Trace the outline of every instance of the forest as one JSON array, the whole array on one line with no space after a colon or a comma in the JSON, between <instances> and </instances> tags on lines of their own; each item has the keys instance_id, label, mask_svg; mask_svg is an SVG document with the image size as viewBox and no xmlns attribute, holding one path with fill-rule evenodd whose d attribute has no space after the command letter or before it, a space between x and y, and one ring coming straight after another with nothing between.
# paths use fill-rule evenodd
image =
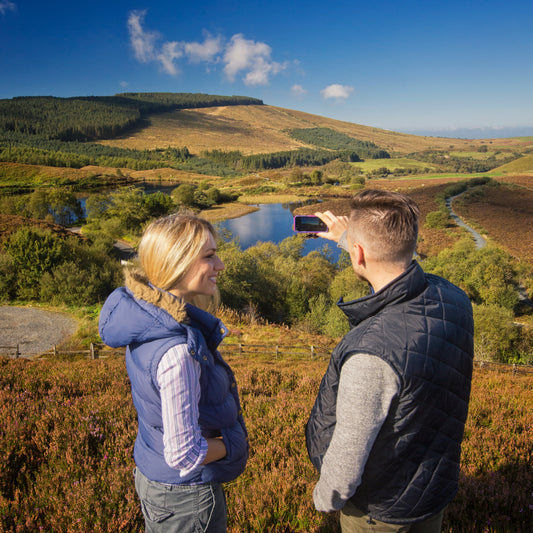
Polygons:
<instances>
[{"instance_id":1,"label":"forest","mask_svg":"<svg viewBox=\"0 0 533 533\"><path fill-rule=\"evenodd\" d=\"M181 109L227 105L261 105L262 101L254 98L235 96L228 97L202 94L176 93L122 93L114 96L61 98L55 97L21 97L0 100L0 133L15 132L27 135L37 135L45 139L56 139L64 141L87 141L113 137L123 133L138 125L143 117L149 114Z\"/></svg>"},{"instance_id":2,"label":"forest","mask_svg":"<svg viewBox=\"0 0 533 533\"><path fill-rule=\"evenodd\" d=\"M357 152L361 159L381 159L390 158L390 154L386 151L380 148L374 143L370 141L362 141L328 128L319 127L321 128L294 129L289 132L292 137L305 143L332 150L344 150Z\"/></svg>"}]
</instances>

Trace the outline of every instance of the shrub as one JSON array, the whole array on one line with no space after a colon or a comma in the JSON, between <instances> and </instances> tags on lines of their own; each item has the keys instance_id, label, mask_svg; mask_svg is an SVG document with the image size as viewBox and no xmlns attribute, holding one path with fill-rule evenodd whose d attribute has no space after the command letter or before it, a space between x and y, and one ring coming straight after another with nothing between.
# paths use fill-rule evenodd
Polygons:
<instances>
[{"instance_id":1,"label":"shrub","mask_svg":"<svg viewBox=\"0 0 533 533\"><path fill-rule=\"evenodd\" d=\"M75 237L65 238L46 230L28 227L22 227L8 239L5 245L5 252L0 263L0 269L10 283L10 287L0 283L0 296L5 299L19 298L49 302L54 304L81 305L88 305L103 301L110 292L121 283L122 277L120 263L109 256L109 245L100 240L93 249L91 242L80 241Z\"/></svg>"},{"instance_id":2,"label":"shrub","mask_svg":"<svg viewBox=\"0 0 533 533\"><path fill-rule=\"evenodd\" d=\"M0 359L0 454L4 459L0 475L0 531L27 533L38 531L99 533L142 531L143 520L132 476L133 462L132 455L137 423L123 357L111 357L94 361L53 358L37 361ZM245 472L234 481L225 485L228 507L228 533L332 533L339 530L336 513L326 514L314 511L312 492L318 476L307 456L305 445L305 427L327 360L321 359L269 359L232 356L226 358L235 371L250 439L251 454ZM485 531L523 533L531 531L533 516L531 502L533 440L530 428L532 374L475 369L469 412L463 446L459 492L446 510L442 531L448 533Z\"/></svg>"}]
</instances>

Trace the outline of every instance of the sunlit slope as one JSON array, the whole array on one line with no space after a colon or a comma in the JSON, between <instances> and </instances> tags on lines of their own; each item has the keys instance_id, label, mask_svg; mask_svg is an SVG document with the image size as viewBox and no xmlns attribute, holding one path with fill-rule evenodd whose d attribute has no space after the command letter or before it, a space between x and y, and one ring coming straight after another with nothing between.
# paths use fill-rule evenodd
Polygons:
<instances>
[{"instance_id":1,"label":"sunlit slope","mask_svg":"<svg viewBox=\"0 0 533 533\"><path fill-rule=\"evenodd\" d=\"M522 172L533 172L533 154L529 154L522 157L511 162L494 169L495 172L515 173Z\"/></svg>"},{"instance_id":2,"label":"sunlit slope","mask_svg":"<svg viewBox=\"0 0 533 533\"><path fill-rule=\"evenodd\" d=\"M328 118L299 111L264 105L248 105L242 106L212 107L177 111L149 116L146 121L146 126L132 133L119 138L102 141L105 145L139 149L149 149L186 146L191 153L197 154L204 150L240 150L243 154L264 153L296 149L306 145L291 138L288 132L295 128L327 127L362 140L368 140L389 151L408 153L429 149L464 149L478 146L484 141L427 137L405 134Z\"/></svg>"}]
</instances>

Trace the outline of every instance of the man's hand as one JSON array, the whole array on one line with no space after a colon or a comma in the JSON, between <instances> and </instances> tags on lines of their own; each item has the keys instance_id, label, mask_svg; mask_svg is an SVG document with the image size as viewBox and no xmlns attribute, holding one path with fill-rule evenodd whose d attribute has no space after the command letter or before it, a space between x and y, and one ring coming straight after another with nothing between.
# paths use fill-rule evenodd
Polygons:
<instances>
[{"instance_id":1,"label":"man's hand","mask_svg":"<svg viewBox=\"0 0 533 533\"><path fill-rule=\"evenodd\" d=\"M316 233L317 236L320 237L338 242L342 234L347 230L348 226L348 220L349 220L347 216L335 216L331 211L327 211L322 213L316 211L315 216L319 217L328 227L329 231Z\"/></svg>"}]
</instances>

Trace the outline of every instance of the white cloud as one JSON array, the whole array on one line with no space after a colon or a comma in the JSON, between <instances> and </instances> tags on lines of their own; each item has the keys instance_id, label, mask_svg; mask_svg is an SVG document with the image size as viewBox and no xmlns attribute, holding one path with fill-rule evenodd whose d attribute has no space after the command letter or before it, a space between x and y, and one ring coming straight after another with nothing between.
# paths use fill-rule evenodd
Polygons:
<instances>
[{"instance_id":1,"label":"white cloud","mask_svg":"<svg viewBox=\"0 0 533 533\"><path fill-rule=\"evenodd\" d=\"M237 34L232 37L230 42L226 49L223 60L226 64L224 68L227 78L233 82L237 74L242 71L246 72L244 79L245 85L267 85L269 80L269 76L278 73L287 66L271 61L271 47L265 43L245 39L242 34Z\"/></svg>"},{"instance_id":2,"label":"white cloud","mask_svg":"<svg viewBox=\"0 0 533 533\"><path fill-rule=\"evenodd\" d=\"M128 18L128 28L130 36L130 41L136 57L140 62L145 63L151 61L156 57L155 44L160 35L156 32L147 32L142 28L142 24L146 11L132 11Z\"/></svg>"},{"instance_id":3,"label":"white cloud","mask_svg":"<svg viewBox=\"0 0 533 533\"><path fill-rule=\"evenodd\" d=\"M177 75L179 71L178 67L175 64L175 60L183 56L183 44L176 42L166 42L162 45L161 52L157 54L156 58L161 64L164 71L171 75Z\"/></svg>"},{"instance_id":4,"label":"white cloud","mask_svg":"<svg viewBox=\"0 0 533 533\"><path fill-rule=\"evenodd\" d=\"M180 71L176 62L181 58L185 58L191 63L217 63L221 61L225 64L224 69L225 75L230 81L234 81L237 75L242 75L245 85L267 85L271 76L286 68L286 64L281 64L271 60L272 50L268 44L247 39L241 34L234 35L226 45L221 37L214 37L207 33L203 42L189 42L167 41L160 44L161 37L158 32L144 31L143 24L146 11L131 11L128 18L128 27L131 45L137 60L144 63L153 61L159 63L163 71L171 75L177 75Z\"/></svg>"},{"instance_id":5,"label":"white cloud","mask_svg":"<svg viewBox=\"0 0 533 533\"><path fill-rule=\"evenodd\" d=\"M7 11L15 11L16 9L16 5L8 0L0 0L0 12L3 16Z\"/></svg>"},{"instance_id":6,"label":"white cloud","mask_svg":"<svg viewBox=\"0 0 533 533\"><path fill-rule=\"evenodd\" d=\"M320 91L324 99L335 99L340 101L348 98L350 94L354 91L354 88L352 87L339 84L333 84L328 86L324 89Z\"/></svg>"},{"instance_id":7,"label":"white cloud","mask_svg":"<svg viewBox=\"0 0 533 533\"><path fill-rule=\"evenodd\" d=\"M188 43L184 43L184 51L191 62L195 63L206 62L210 62L214 61L217 55L223 51L222 40L219 36L217 38L207 35L203 43L194 42Z\"/></svg>"},{"instance_id":8,"label":"white cloud","mask_svg":"<svg viewBox=\"0 0 533 533\"><path fill-rule=\"evenodd\" d=\"M296 84L291 87L291 93L295 96L301 96L308 93L308 91L307 90L303 88L303 86L299 84Z\"/></svg>"}]
</instances>

